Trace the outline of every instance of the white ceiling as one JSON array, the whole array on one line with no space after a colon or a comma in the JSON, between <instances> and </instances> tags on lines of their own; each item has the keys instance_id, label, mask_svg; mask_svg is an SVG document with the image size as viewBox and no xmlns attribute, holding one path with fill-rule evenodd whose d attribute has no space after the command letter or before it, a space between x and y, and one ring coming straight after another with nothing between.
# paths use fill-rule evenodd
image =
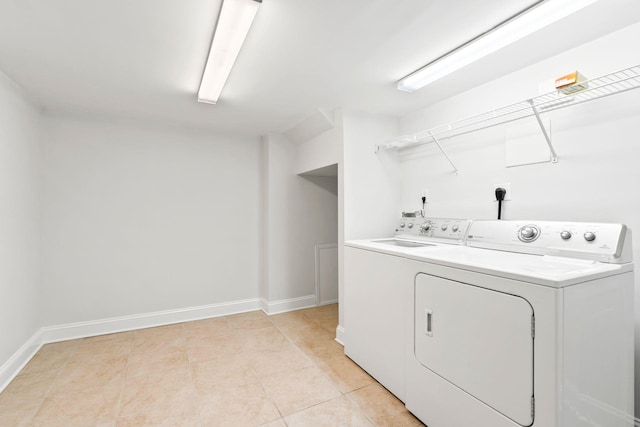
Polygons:
<instances>
[{"instance_id":1,"label":"white ceiling","mask_svg":"<svg viewBox=\"0 0 640 427\"><path fill-rule=\"evenodd\" d=\"M536 1L527 0L264 0L217 106L196 103L196 94L222 0L0 0L0 69L23 88L47 110L171 122L189 126L258 135L275 131L284 131L321 108L327 111L340 107L400 116L640 20L640 0L601 0L575 16L413 94L396 91L395 81Z\"/></svg>"}]
</instances>

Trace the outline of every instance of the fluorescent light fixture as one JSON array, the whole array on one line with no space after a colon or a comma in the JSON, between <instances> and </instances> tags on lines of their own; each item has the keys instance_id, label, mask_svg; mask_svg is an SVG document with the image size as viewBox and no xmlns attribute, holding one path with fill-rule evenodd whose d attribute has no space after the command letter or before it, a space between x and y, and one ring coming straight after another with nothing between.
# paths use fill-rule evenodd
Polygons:
<instances>
[{"instance_id":1,"label":"fluorescent light fixture","mask_svg":"<svg viewBox=\"0 0 640 427\"><path fill-rule=\"evenodd\" d=\"M251 26L262 0L223 0L222 6L198 93L198 101L213 104L217 102Z\"/></svg>"},{"instance_id":2,"label":"fluorescent light fixture","mask_svg":"<svg viewBox=\"0 0 640 427\"><path fill-rule=\"evenodd\" d=\"M409 92L415 91L517 41L592 4L598 0L546 0L535 5L506 21L484 34L452 51L431 63L407 76L397 82L397 89Z\"/></svg>"}]
</instances>

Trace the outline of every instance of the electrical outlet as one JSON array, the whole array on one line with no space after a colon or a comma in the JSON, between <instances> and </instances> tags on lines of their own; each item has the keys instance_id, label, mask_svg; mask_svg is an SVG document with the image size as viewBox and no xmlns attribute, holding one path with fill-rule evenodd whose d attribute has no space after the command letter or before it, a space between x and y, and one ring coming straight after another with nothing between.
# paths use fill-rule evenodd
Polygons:
<instances>
[{"instance_id":1,"label":"electrical outlet","mask_svg":"<svg viewBox=\"0 0 640 427\"><path fill-rule=\"evenodd\" d=\"M504 201L508 201L512 200L512 195L511 184L510 182L508 183L494 184L491 198L492 197L493 201L497 201L495 197L495 190L498 188L504 188L506 191L505 197Z\"/></svg>"}]
</instances>

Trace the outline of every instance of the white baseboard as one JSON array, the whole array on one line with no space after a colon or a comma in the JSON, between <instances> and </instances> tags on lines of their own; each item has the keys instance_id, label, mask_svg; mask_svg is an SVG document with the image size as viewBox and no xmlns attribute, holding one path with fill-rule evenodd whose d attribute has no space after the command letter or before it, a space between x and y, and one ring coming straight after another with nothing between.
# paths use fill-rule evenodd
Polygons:
<instances>
[{"instance_id":1,"label":"white baseboard","mask_svg":"<svg viewBox=\"0 0 640 427\"><path fill-rule=\"evenodd\" d=\"M339 325L336 328L336 336L335 341L344 346L345 336L345 328Z\"/></svg>"},{"instance_id":2,"label":"white baseboard","mask_svg":"<svg viewBox=\"0 0 640 427\"><path fill-rule=\"evenodd\" d=\"M145 328L179 323L257 310L260 309L258 298L243 300L171 310L162 311L91 321L60 325L42 328L42 342L47 343L127 331Z\"/></svg>"},{"instance_id":3,"label":"white baseboard","mask_svg":"<svg viewBox=\"0 0 640 427\"><path fill-rule=\"evenodd\" d=\"M314 307L316 303L316 295L308 295L306 296L274 301L268 301L262 298L260 300L260 304L261 308L266 314L271 315L305 308Z\"/></svg>"},{"instance_id":4,"label":"white baseboard","mask_svg":"<svg viewBox=\"0 0 640 427\"><path fill-rule=\"evenodd\" d=\"M39 340L40 334L40 330L39 330L26 342L4 363L0 367L0 393L6 388L13 379L25 366L37 352L43 344Z\"/></svg>"},{"instance_id":5,"label":"white baseboard","mask_svg":"<svg viewBox=\"0 0 640 427\"><path fill-rule=\"evenodd\" d=\"M82 322L44 327L35 332L33 336L0 367L0 393L4 390L13 379L44 344L120 332L216 317L250 311L259 310L261 306L259 299L248 299L223 303L148 313Z\"/></svg>"},{"instance_id":6,"label":"white baseboard","mask_svg":"<svg viewBox=\"0 0 640 427\"><path fill-rule=\"evenodd\" d=\"M315 306L315 294L306 296L276 301L267 301L263 299L251 299L148 313L44 327L36 331L33 336L4 363L0 367L0 392L2 392L44 344L82 338L191 321L234 314L261 309L269 315Z\"/></svg>"}]
</instances>

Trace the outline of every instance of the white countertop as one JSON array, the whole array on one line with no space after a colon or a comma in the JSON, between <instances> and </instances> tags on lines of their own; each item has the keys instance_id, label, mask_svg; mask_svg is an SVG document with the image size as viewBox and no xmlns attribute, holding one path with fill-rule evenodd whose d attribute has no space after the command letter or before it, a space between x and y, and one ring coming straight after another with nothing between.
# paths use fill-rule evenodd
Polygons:
<instances>
[{"instance_id":1,"label":"white countertop","mask_svg":"<svg viewBox=\"0 0 640 427\"><path fill-rule=\"evenodd\" d=\"M594 261L555 256L522 254L510 252L453 245L439 244L423 247L407 247L390 245L380 242L387 239L371 239L345 242L347 246L384 253L418 261L435 264L538 284L553 287L564 287L586 281L617 274L633 270L633 264L611 264Z\"/></svg>"}]
</instances>

